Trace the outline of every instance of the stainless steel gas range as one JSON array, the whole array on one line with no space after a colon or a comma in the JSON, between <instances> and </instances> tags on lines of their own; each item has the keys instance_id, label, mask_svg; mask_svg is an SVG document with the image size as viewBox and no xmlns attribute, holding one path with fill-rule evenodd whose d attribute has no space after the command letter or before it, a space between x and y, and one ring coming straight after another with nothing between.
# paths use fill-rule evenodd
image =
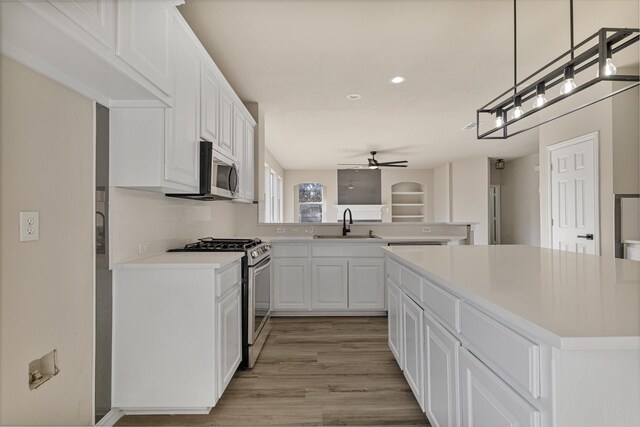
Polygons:
<instances>
[{"instance_id":1,"label":"stainless steel gas range","mask_svg":"<svg viewBox=\"0 0 640 427\"><path fill-rule=\"evenodd\" d=\"M171 249L170 252L241 252L245 254L242 259L242 281L243 321L243 360L240 368L246 369L253 367L271 329L271 244L263 242L259 239L216 239L209 237L187 245L183 248Z\"/></svg>"}]
</instances>

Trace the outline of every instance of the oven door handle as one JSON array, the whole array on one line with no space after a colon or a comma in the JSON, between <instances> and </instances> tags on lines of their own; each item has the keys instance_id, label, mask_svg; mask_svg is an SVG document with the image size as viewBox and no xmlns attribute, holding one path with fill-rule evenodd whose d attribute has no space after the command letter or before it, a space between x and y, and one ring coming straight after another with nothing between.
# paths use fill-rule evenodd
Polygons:
<instances>
[{"instance_id":1,"label":"oven door handle","mask_svg":"<svg viewBox=\"0 0 640 427\"><path fill-rule=\"evenodd\" d=\"M252 268L254 274L256 274L269 267L271 263L271 257L267 257L254 266L250 267Z\"/></svg>"}]
</instances>

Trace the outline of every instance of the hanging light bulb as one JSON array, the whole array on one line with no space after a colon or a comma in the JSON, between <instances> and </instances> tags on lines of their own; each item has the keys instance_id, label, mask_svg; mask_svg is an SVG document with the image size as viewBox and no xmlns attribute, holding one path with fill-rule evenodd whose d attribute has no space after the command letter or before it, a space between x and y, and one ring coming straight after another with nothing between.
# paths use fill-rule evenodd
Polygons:
<instances>
[{"instance_id":1,"label":"hanging light bulb","mask_svg":"<svg viewBox=\"0 0 640 427\"><path fill-rule=\"evenodd\" d=\"M524 115L524 111L522 107L522 101L521 96L517 96L515 97L514 98L514 108L511 114L511 119L518 119Z\"/></svg>"},{"instance_id":2,"label":"hanging light bulb","mask_svg":"<svg viewBox=\"0 0 640 427\"><path fill-rule=\"evenodd\" d=\"M561 95L566 95L573 91L577 86L574 80L574 70L573 66L570 66L564 69L564 77L565 79L562 84L560 90Z\"/></svg>"},{"instance_id":3,"label":"hanging light bulb","mask_svg":"<svg viewBox=\"0 0 640 427\"><path fill-rule=\"evenodd\" d=\"M617 72L617 68L615 64L613 62L611 57L607 57L604 69L604 75L607 76L612 76L616 74Z\"/></svg>"},{"instance_id":4,"label":"hanging light bulb","mask_svg":"<svg viewBox=\"0 0 640 427\"><path fill-rule=\"evenodd\" d=\"M496 128L501 127L505 124L503 108L498 108L496 112L495 126Z\"/></svg>"},{"instance_id":5,"label":"hanging light bulb","mask_svg":"<svg viewBox=\"0 0 640 427\"><path fill-rule=\"evenodd\" d=\"M533 108L539 108L546 104L547 100L545 96L545 84L546 83L542 82L537 85L536 91L536 95L534 99L533 106Z\"/></svg>"}]
</instances>

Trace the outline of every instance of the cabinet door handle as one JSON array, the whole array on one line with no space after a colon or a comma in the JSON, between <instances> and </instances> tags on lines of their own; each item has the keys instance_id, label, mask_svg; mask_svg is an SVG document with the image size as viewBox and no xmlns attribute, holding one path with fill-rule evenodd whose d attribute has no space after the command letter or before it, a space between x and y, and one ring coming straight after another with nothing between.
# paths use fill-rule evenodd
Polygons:
<instances>
[{"instance_id":1,"label":"cabinet door handle","mask_svg":"<svg viewBox=\"0 0 640 427\"><path fill-rule=\"evenodd\" d=\"M576 237L590 240L594 240L594 235L592 234L587 234L585 235L579 235Z\"/></svg>"}]
</instances>

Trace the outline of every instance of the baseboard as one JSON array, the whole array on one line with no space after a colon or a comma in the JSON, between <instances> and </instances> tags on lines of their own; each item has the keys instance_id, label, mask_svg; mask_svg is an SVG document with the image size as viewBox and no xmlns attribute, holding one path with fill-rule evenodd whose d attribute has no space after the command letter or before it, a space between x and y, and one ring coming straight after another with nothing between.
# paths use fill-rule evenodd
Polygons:
<instances>
[{"instance_id":1,"label":"baseboard","mask_svg":"<svg viewBox=\"0 0 640 427\"><path fill-rule=\"evenodd\" d=\"M120 410L126 415L206 415L210 413L212 407L197 407L181 408L177 407L175 408L121 408Z\"/></svg>"},{"instance_id":2,"label":"baseboard","mask_svg":"<svg viewBox=\"0 0 640 427\"><path fill-rule=\"evenodd\" d=\"M112 408L108 413L95 424L97 426L107 427L111 427L115 425L125 414L124 412L117 408Z\"/></svg>"},{"instance_id":3,"label":"baseboard","mask_svg":"<svg viewBox=\"0 0 640 427\"><path fill-rule=\"evenodd\" d=\"M386 316L388 311L364 311L360 312L350 311L325 311L321 312L307 311L287 311L281 310L279 311L273 311L271 315L273 317L339 317L337 316L346 317L359 317L365 316L369 317L376 316Z\"/></svg>"}]
</instances>

